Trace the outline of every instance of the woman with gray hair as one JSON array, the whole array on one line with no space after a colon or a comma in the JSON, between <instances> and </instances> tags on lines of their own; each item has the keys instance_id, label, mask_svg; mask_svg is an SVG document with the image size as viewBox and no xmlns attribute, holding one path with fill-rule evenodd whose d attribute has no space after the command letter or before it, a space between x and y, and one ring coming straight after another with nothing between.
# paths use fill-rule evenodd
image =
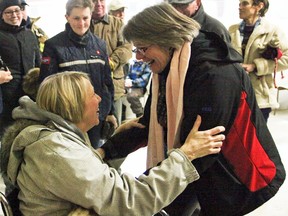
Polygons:
<instances>
[{"instance_id":1,"label":"woman with gray hair","mask_svg":"<svg viewBox=\"0 0 288 216\"><path fill-rule=\"evenodd\" d=\"M180 13L169 4L165 3L147 8L129 20L123 31L124 37L135 46L136 58L148 63L152 71L152 89L145 106L144 115L130 124L137 122L144 124L145 128L132 128L121 132L115 135L102 147L105 151L107 157L123 157L143 145L148 145L147 156L147 168L153 167L166 157L170 149L182 146L198 115L202 116L203 122L200 127L204 130L223 123L226 129L224 133L230 139L226 138L220 154L206 157L196 160L196 167L201 174L201 178L187 187L165 210L171 215L191 215L195 207L194 216L198 210L197 198L201 207L201 215L244 215L256 208L272 197L278 190L271 192L271 188L279 188L285 179L285 171L276 147L256 102L252 85L241 65L242 57L215 32L198 30L200 26L192 19ZM262 175L270 181L263 181ZM171 181L171 187L178 185ZM258 165L258 159L264 162ZM256 159L254 155L261 157Z\"/></svg>"}]
</instances>

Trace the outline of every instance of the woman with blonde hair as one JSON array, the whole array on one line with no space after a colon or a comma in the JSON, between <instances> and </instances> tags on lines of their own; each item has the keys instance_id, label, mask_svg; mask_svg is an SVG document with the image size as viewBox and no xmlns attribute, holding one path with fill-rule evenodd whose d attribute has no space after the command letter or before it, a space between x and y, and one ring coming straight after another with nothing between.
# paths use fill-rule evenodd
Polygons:
<instances>
[{"instance_id":1,"label":"woman with blonde hair","mask_svg":"<svg viewBox=\"0 0 288 216\"><path fill-rule=\"evenodd\" d=\"M5 169L10 180L19 190L20 212L24 215L67 215L78 207L90 215L151 215L156 213L166 205L173 201L178 194L182 192L187 185L199 178L197 171L191 162L197 158L211 154L215 154L219 152L225 136L220 134L225 129L221 126L205 131L197 131L202 121L198 118L185 143L182 147L171 150L168 157L158 166L149 170L149 175L142 175L137 178L128 174L119 175L117 171L106 164L103 159L105 155L102 149L95 150L90 146L87 131L99 123L99 106L101 102L101 97L95 94L93 86L87 74L79 72L69 71L48 76L41 84L37 94L36 103L26 96L20 99L20 106L15 109L13 113L16 123L26 121L25 126L21 129L12 126L9 130L13 131L8 139L14 140L12 146L5 146L6 152L1 149L1 164L6 163ZM170 188L171 181L177 186Z\"/></svg>"}]
</instances>

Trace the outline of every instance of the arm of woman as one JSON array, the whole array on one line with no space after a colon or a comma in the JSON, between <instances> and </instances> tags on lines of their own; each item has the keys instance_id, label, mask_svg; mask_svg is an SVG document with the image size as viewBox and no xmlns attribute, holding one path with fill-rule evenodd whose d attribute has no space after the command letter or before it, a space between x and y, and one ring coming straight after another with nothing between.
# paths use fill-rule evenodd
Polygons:
<instances>
[{"instance_id":1,"label":"arm of woman","mask_svg":"<svg viewBox=\"0 0 288 216\"><path fill-rule=\"evenodd\" d=\"M143 174L137 178L128 174L119 175L117 171L103 163L99 156L95 155L87 149L79 149L76 154L69 150L75 151L75 148L69 148L65 151L61 151L61 155L57 154L53 154L53 172L50 172L47 182L48 187L52 184L52 188L47 188L50 192L63 199L87 209L92 209L100 215L151 215L157 212L174 200L186 187L189 184L199 178L197 171L191 162L191 160L210 154L214 154L220 151L224 136L217 133L225 131L223 127L216 127L210 130L204 131L198 131L201 121L199 116L185 143L181 149L174 149L169 152L169 157L156 167L150 169L147 175Z\"/></svg>"}]
</instances>

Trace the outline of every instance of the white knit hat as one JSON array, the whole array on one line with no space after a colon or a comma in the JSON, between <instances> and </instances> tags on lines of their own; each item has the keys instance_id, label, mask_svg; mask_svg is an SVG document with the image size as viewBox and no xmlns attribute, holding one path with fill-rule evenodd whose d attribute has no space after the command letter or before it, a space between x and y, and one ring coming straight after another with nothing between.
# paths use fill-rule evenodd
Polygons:
<instances>
[{"instance_id":1,"label":"white knit hat","mask_svg":"<svg viewBox=\"0 0 288 216\"><path fill-rule=\"evenodd\" d=\"M111 0L110 5L109 3L108 9L109 11L113 11L117 10L121 8L127 8L126 3L125 5L124 0Z\"/></svg>"}]
</instances>

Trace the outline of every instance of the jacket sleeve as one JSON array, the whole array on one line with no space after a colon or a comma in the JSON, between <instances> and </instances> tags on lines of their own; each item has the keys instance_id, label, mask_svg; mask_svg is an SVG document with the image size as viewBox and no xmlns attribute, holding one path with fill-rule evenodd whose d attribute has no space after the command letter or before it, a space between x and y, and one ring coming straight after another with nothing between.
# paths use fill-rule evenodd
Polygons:
<instances>
[{"instance_id":1,"label":"jacket sleeve","mask_svg":"<svg viewBox=\"0 0 288 216\"><path fill-rule=\"evenodd\" d=\"M269 43L272 47L276 46L274 47L280 48L282 52L282 56L278 61L277 71L281 71L286 70L288 69L288 39L284 32L278 27L274 27L273 31L269 34L272 34L266 37L271 39L270 40L266 42L265 46L266 48ZM275 60L271 59L266 59L262 57L260 58L255 58L253 62L256 64L257 71L255 75L260 76L273 73L274 72L275 64Z\"/></svg>"},{"instance_id":2,"label":"jacket sleeve","mask_svg":"<svg viewBox=\"0 0 288 216\"><path fill-rule=\"evenodd\" d=\"M139 119L139 123L140 123L146 127L144 128L140 128L134 127L132 128L116 134L109 138L109 139L100 147L104 149L105 153L105 159L108 160L113 159L122 158L142 147L143 147L147 146L149 129L150 115L151 97L152 93L150 93L144 108L144 115ZM124 148L122 147L125 146Z\"/></svg>"},{"instance_id":3,"label":"jacket sleeve","mask_svg":"<svg viewBox=\"0 0 288 216\"><path fill-rule=\"evenodd\" d=\"M230 65L218 66L210 69L209 73L205 73L205 74L196 79L192 77L186 77L186 80L184 94L184 117L182 125L180 137L181 143L184 143L187 136L192 128L198 114L202 117L202 122L199 131L207 130L219 125L224 126L225 130L224 134L227 135L232 125L237 113L241 94L241 79L238 77L241 72L237 70L233 64L228 64ZM210 155L194 161L198 171L201 173L210 167L217 159L219 155ZM193 68L197 71L202 71L198 68ZM242 70L239 64L238 69Z\"/></svg>"},{"instance_id":4,"label":"jacket sleeve","mask_svg":"<svg viewBox=\"0 0 288 216\"><path fill-rule=\"evenodd\" d=\"M91 151L79 148L78 155L74 154L67 149L60 157L58 154L52 154L53 160L52 169L45 182L48 191L56 196L87 209L93 209L98 215L151 215L157 212L174 200L185 188L188 184L200 178L195 168L183 153L179 150L172 150L169 157L158 166L150 170L148 175L142 175L137 178L128 174L119 175L117 171L103 163L98 155L94 155ZM77 150L73 147L73 151Z\"/></svg>"},{"instance_id":5,"label":"jacket sleeve","mask_svg":"<svg viewBox=\"0 0 288 216\"><path fill-rule=\"evenodd\" d=\"M54 74L58 72L58 68L57 57L54 50L53 44L48 40L45 43L44 49L42 57L40 71L39 82L41 83L44 79L50 75Z\"/></svg>"},{"instance_id":6,"label":"jacket sleeve","mask_svg":"<svg viewBox=\"0 0 288 216\"><path fill-rule=\"evenodd\" d=\"M115 65L115 70L117 70L117 68L122 67L132 58L132 44L125 41L122 35L121 31L123 26L124 26L124 22L122 21L118 23L121 26L117 26L118 33L117 46L110 55L109 57L113 62Z\"/></svg>"},{"instance_id":7,"label":"jacket sleeve","mask_svg":"<svg viewBox=\"0 0 288 216\"><path fill-rule=\"evenodd\" d=\"M112 78L111 69L109 64L109 60L107 51L106 46L106 42L103 40L98 40L98 43L101 48L106 55L105 60L104 75L104 79L105 87L109 88L108 89L109 94L110 92L111 98L110 96L111 100L110 101L111 107L109 112L108 115L113 115L115 110L114 105L114 86Z\"/></svg>"}]
</instances>

